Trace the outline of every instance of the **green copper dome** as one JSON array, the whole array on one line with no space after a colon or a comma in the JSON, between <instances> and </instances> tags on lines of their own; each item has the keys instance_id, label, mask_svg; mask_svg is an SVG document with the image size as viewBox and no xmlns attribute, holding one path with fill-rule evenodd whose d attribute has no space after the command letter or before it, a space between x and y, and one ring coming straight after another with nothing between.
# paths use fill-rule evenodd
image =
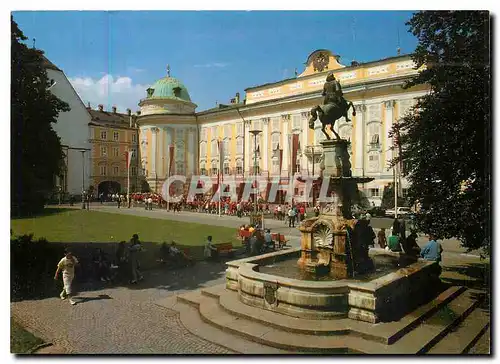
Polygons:
<instances>
[{"instance_id":1,"label":"green copper dome","mask_svg":"<svg viewBox=\"0 0 500 364\"><path fill-rule=\"evenodd\" d=\"M147 98L157 98L178 99L186 101L191 102L191 100L187 89L180 81L175 78L171 77L165 77L155 82L153 86L147 90L148 94Z\"/></svg>"}]
</instances>

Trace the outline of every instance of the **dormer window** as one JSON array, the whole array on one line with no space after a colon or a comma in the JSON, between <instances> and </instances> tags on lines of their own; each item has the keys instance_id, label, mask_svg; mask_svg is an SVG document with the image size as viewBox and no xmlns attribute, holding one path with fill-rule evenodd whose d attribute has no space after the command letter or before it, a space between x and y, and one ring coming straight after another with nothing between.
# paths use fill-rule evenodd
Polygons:
<instances>
[{"instance_id":1,"label":"dormer window","mask_svg":"<svg viewBox=\"0 0 500 364\"><path fill-rule=\"evenodd\" d=\"M149 88L145 91L147 91L147 97L152 97L154 92L154 89L153 88Z\"/></svg>"},{"instance_id":2,"label":"dormer window","mask_svg":"<svg viewBox=\"0 0 500 364\"><path fill-rule=\"evenodd\" d=\"M174 96L176 97L180 97L181 95L181 88L179 87L175 87L174 89L173 87Z\"/></svg>"}]
</instances>

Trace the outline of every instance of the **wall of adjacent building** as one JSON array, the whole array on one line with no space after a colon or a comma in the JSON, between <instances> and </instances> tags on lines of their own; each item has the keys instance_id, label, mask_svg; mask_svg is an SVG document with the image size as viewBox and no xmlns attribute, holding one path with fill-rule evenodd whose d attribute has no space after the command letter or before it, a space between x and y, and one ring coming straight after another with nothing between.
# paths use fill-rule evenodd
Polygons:
<instances>
[{"instance_id":1,"label":"wall of adjacent building","mask_svg":"<svg viewBox=\"0 0 500 364\"><path fill-rule=\"evenodd\" d=\"M72 148L90 148L89 139L89 128L90 116L81 100L66 77L63 72L51 69L47 69L48 78L57 82L49 89L55 96L68 103L71 109L69 112L63 112L59 114L57 123L52 126L61 139L61 144L66 145ZM83 161L81 152L69 149L67 157L67 193L79 195L82 191L82 178L85 188L89 187L90 165L90 153L86 151ZM84 177L82 177L83 167L85 168Z\"/></svg>"}]
</instances>

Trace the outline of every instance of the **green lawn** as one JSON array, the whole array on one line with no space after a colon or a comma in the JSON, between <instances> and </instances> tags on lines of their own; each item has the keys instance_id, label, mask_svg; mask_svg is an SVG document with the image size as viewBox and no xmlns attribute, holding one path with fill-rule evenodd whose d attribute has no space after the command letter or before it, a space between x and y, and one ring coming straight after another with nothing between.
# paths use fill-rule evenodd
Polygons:
<instances>
[{"instance_id":1,"label":"green lawn","mask_svg":"<svg viewBox=\"0 0 500 364\"><path fill-rule=\"evenodd\" d=\"M49 242L119 242L123 240L128 241L134 233L138 234L141 241L159 243L173 240L183 246L200 246L204 244L208 235L212 235L215 243L232 242L235 247L241 245L240 240L236 238L236 229L231 228L182 222L93 211L67 209L57 210L47 210L43 215L33 218L11 219L11 228L15 235L34 233L35 238L45 237Z\"/></svg>"},{"instance_id":2,"label":"green lawn","mask_svg":"<svg viewBox=\"0 0 500 364\"><path fill-rule=\"evenodd\" d=\"M10 338L11 346L11 353L20 354L28 354L37 346L43 343L43 340L35 336L27 331L21 326L15 322L11 318L11 340Z\"/></svg>"}]
</instances>

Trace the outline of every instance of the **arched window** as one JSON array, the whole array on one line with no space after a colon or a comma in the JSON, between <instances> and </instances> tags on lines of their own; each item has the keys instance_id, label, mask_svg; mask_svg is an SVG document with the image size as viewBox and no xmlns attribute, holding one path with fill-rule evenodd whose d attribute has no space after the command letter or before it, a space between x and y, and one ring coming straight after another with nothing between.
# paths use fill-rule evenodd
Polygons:
<instances>
[{"instance_id":1,"label":"arched window","mask_svg":"<svg viewBox=\"0 0 500 364\"><path fill-rule=\"evenodd\" d=\"M376 148L380 146L380 140L381 124L378 122L373 122L368 124L368 136L367 134L368 139L367 140L371 147L375 147Z\"/></svg>"},{"instance_id":2,"label":"arched window","mask_svg":"<svg viewBox=\"0 0 500 364\"><path fill-rule=\"evenodd\" d=\"M243 174L243 163L241 159L237 159L239 160L236 160L236 174L241 175Z\"/></svg>"}]
</instances>

